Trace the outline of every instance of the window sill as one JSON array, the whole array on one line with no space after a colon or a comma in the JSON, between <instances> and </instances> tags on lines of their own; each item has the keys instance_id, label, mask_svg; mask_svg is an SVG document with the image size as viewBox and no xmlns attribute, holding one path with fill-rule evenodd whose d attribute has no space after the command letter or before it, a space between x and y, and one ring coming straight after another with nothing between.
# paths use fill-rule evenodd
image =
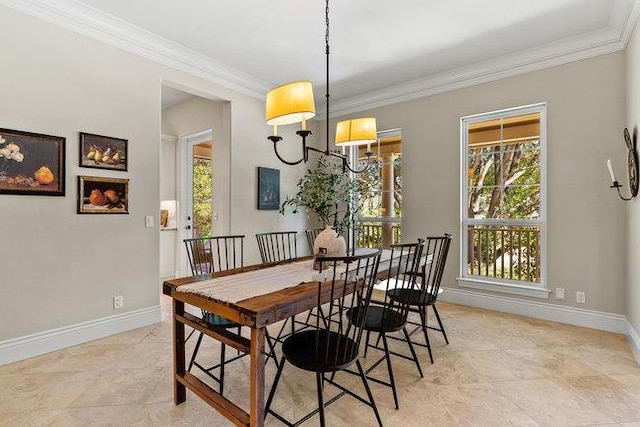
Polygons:
<instances>
[{"instance_id":1,"label":"window sill","mask_svg":"<svg viewBox=\"0 0 640 427\"><path fill-rule=\"evenodd\" d=\"M463 288L469 288L488 291L531 297L543 299L548 299L549 295L551 291L545 288L532 286L495 282L488 280L483 280L468 278L457 278L458 285Z\"/></svg>"}]
</instances>

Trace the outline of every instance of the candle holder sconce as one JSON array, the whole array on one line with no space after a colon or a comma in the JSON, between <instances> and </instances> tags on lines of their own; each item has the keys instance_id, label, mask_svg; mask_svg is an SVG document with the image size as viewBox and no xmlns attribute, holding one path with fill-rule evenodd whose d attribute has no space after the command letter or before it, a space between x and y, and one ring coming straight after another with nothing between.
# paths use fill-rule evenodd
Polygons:
<instances>
[{"instance_id":1,"label":"candle holder sconce","mask_svg":"<svg viewBox=\"0 0 640 427\"><path fill-rule=\"evenodd\" d=\"M621 199L627 201L629 201L636 197L638 193L639 179L637 146L637 127L633 133L633 138L631 138L628 129L624 128L624 134L625 142L628 149L628 173L631 196L627 198L623 196L620 190L622 186L616 179L614 174L612 165L609 159L607 163L612 181L610 188L616 188Z\"/></svg>"}]
</instances>

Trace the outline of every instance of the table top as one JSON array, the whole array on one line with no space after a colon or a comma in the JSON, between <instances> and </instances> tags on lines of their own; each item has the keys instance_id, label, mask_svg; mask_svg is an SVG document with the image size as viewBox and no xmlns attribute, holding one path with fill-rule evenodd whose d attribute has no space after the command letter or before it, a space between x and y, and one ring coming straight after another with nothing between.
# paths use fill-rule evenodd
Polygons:
<instances>
[{"instance_id":1,"label":"table top","mask_svg":"<svg viewBox=\"0 0 640 427\"><path fill-rule=\"evenodd\" d=\"M176 299L222 316L232 321L251 327L263 327L316 307L318 290L317 271L313 270L313 257L306 257L275 264L262 264L200 276L187 277L168 280L163 283L163 293ZM390 251L383 251L380 271L388 270Z\"/></svg>"}]
</instances>

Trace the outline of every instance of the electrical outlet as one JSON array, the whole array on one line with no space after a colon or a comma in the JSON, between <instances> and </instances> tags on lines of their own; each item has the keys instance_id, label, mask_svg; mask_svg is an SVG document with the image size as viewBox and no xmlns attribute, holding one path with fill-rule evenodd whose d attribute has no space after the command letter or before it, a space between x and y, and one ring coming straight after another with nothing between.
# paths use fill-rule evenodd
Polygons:
<instances>
[{"instance_id":1,"label":"electrical outlet","mask_svg":"<svg viewBox=\"0 0 640 427\"><path fill-rule=\"evenodd\" d=\"M122 295L118 295L113 297L113 307L114 309L118 309L123 308L124 304L124 298Z\"/></svg>"},{"instance_id":2,"label":"electrical outlet","mask_svg":"<svg viewBox=\"0 0 640 427\"><path fill-rule=\"evenodd\" d=\"M580 304L585 304L586 302L586 297L585 292L576 292L576 302Z\"/></svg>"},{"instance_id":3,"label":"electrical outlet","mask_svg":"<svg viewBox=\"0 0 640 427\"><path fill-rule=\"evenodd\" d=\"M564 301L565 299L565 289L563 288L555 288L555 299Z\"/></svg>"},{"instance_id":4,"label":"electrical outlet","mask_svg":"<svg viewBox=\"0 0 640 427\"><path fill-rule=\"evenodd\" d=\"M145 227L148 228L152 228L154 225L154 217L152 216L146 216L145 219Z\"/></svg>"}]
</instances>

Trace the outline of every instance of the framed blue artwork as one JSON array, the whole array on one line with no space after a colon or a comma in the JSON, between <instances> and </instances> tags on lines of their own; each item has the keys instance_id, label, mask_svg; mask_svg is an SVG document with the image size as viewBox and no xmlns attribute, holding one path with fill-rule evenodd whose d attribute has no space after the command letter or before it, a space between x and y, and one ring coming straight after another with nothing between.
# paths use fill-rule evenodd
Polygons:
<instances>
[{"instance_id":1,"label":"framed blue artwork","mask_svg":"<svg viewBox=\"0 0 640 427\"><path fill-rule=\"evenodd\" d=\"M257 208L260 210L279 210L280 204L280 173L279 169L262 167L258 167L258 199Z\"/></svg>"}]
</instances>

